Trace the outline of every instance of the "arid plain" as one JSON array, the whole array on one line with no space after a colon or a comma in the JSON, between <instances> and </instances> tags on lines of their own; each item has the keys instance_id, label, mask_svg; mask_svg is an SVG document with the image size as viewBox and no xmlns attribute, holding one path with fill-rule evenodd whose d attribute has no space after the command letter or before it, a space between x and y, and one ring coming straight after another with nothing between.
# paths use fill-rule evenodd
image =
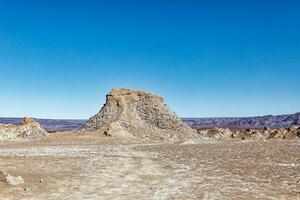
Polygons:
<instances>
[{"instance_id":1,"label":"arid plain","mask_svg":"<svg viewBox=\"0 0 300 200\"><path fill-rule=\"evenodd\" d=\"M25 183L14 187L0 183L1 193L0 199L109 199L247 199L299 199L300 191L300 159L299 155L300 147L300 140L240 141L229 141L208 139L201 142L185 142L181 143L128 141L112 139L104 136L94 135L77 136L71 133L56 133L46 138L36 141L2 143L0 151L0 168L5 170L11 174L22 176Z\"/></svg>"}]
</instances>

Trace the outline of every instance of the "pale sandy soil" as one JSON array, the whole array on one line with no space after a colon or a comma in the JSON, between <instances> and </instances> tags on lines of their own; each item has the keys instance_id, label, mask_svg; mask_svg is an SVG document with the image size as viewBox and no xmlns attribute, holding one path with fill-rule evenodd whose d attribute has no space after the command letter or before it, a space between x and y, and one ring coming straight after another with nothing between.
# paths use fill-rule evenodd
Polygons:
<instances>
[{"instance_id":1,"label":"pale sandy soil","mask_svg":"<svg viewBox=\"0 0 300 200\"><path fill-rule=\"evenodd\" d=\"M24 185L13 187L0 183L0 199L94 199L300 199L300 141L292 140L262 141L225 141L207 140L197 143L193 142L181 144L138 142L124 142L112 140L108 137L101 137L97 135L81 136L74 136L70 134L54 134L45 139L36 141L0 143L0 171L4 171L14 175L21 175L25 181ZM24 191L25 187L29 187L29 191Z\"/></svg>"}]
</instances>

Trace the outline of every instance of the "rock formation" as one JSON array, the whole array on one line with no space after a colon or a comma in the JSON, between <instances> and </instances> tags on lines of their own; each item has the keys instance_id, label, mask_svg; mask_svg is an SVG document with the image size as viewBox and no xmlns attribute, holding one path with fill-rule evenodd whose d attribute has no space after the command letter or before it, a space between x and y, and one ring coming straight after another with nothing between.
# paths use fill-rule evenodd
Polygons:
<instances>
[{"instance_id":1,"label":"rock formation","mask_svg":"<svg viewBox=\"0 0 300 200\"><path fill-rule=\"evenodd\" d=\"M99 113L89 119L78 131L83 133L90 132L99 132L109 136L118 136L130 138L166 139L174 140L186 138L192 138L197 136L197 133L187 125L181 121L181 120L173 111L172 113L164 102L162 97L141 91L125 89L113 89L106 97L106 102Z\"/></svg>"},{"instance_id":2,"label":"rock formation","mask_svg":"<svg viewBox=\"0 0 300 200\"><path fill-rule=\"evenodd\" d=\"M32 119L26 117L21 120L21 124L19 125L5 124L0 124L0 140L7 140L22 139L20 138L27 139L35 139L40 137L45 136L48 134L39 124L39 123Z\"/></svg>"},{"instance_id":3,"label":"rock formation","mask_svg":"<svg viewBox=\"0 0 300 200\"><path fill-rule=\"evenodd\" d=\"M198 129L199 136L200 135L206 137L218 139L265 139L263 140L272 139L299 139L300 137L300 127L298 126L290 126L292 127L280 128L274 128L252 129L238 129L220 128Z\"/></svg>"},{"instance_id":4,"label":"rock formation","mask_svg":"<svg viewBox=\"0 0 300 200\"><path fill-rule=\"evenodd\" d=\"M228 128L218 128L214 127L216 128L212 128L199 131L199 135L200 134L206 137L218 139L229 139L233 137L233 132Z\"/></svg>"}]
</instances>

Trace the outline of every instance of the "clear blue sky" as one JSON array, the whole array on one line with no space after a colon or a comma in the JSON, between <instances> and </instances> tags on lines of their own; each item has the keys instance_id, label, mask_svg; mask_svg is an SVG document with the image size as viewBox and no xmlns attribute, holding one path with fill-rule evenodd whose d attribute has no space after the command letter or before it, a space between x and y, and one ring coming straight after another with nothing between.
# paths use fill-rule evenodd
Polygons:
<instances>
[{"instance_id":1,"label":"clear blue sky","mask_svg":"<svg viewBox=\"0 0 300 200\"><path fill-rule=\"evenodd\" d=\"M209 1L155 1L90 1L86 0L78 1L34 1L0 0L0 116L17 117L27 116L47 118L87 118L96 113L105 101L105 95L111 88L121 87L145 90L164 96L167 104L182 117L243 116L300 112L300 1L283 0Z\"/></svg>"}]
</instances>

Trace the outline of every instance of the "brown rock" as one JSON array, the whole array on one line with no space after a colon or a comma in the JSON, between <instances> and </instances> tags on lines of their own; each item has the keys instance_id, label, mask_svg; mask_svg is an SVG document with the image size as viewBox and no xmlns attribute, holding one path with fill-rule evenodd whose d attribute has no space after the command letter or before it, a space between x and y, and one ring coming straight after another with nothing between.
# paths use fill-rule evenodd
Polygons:
<instances>
[{"instance_id":1,"label":"brown rock","mask_svg":"<svg viewBox=\"0 0 300 200\"><path fill-rule=\"evenodd\" d=\"M89 119L86 124L77 131L82 133L93 132L99 132L106 133L106 135L131 138L146 138L147 135L151 139L158 139L162 138L178 140L188 137L198 137L195 131L183 122L181 120L175 113L171 111L164 102L162 97L141 91L125 89L113 89L106 97L106 103L101 109L99 113Z\"/></svg>"},{"instance_id":2,"label":"brown rock","mask_svg":"<svg viewBox=\"0 0 300 200\"><path fill-rule=\"evenodd\" d=\"M34 139L42 137L47 135L48 133L41 127L39 123L32 119L28 118L23 118L20 125L4 124L0 124L0 140L5 140L24 139Z\"/></svg>"}]
</instances>

